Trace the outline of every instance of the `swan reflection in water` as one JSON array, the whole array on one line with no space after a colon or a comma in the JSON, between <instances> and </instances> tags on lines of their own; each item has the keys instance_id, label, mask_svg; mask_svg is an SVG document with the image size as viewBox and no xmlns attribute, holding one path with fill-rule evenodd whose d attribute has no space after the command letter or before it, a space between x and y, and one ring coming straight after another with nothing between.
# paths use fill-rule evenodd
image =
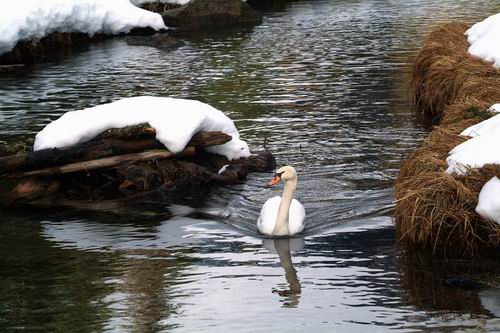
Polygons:
<instances>
[{"instance_id":1,"label":"swan reflection in water","mask_svg":"<svg viewBox=\"0 0 500 333\"><path fill-rule=\"evenodd\" d=\"M303 250L304 246L304 238L293 238L291 239L264 239L262 242L263 246L271 253L278 254L281 267L285 270L285 277L288 284L288 289L279 288L273 288L272 292L281 296L284 297L283 307L297 307L300 301L301 289L301 285L297 275L297 273L293 266L291 255L291 252Z\"/></svg>"}]
</instances>

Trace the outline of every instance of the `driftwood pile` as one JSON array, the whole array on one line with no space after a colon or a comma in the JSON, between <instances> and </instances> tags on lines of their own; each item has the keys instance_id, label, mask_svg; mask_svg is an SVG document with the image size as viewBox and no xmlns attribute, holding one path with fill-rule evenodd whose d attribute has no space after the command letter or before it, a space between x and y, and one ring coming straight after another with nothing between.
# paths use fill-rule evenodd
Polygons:
<instances>
[{"instance_id":1,"label":"driftwood pile","mask_svg":"<svg viewBox=\"0 0 500 333\"><path fill-rule=\"evenodd\" d=\"M25 152L0 158L0 185L3 189L0 195L0 204L7 206L32 205L55 206L69 202L91 202L130 198L140 193L159 191L165 194L178 195L187 191L200 191L201 187L216 183L221 184L234 184L246 178L249 171L267 171L276 167L271 153L264 152L246 159L228 161L225 157L205 152L204 147L224 144L233 138L223 132L205 132L196 134L182 152L175 154L169 151L156 139L154 130L146 125L141 125L107 131L90 141L67 148ZM224 171L220 172L225 165Z\"/></svg>"}]
</instances>

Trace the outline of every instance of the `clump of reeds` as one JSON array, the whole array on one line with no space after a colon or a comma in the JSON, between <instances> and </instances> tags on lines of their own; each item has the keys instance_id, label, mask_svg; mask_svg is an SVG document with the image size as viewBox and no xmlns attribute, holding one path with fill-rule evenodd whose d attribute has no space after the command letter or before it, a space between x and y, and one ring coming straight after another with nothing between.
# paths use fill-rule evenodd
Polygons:
<instances>
[{"instance_id":1,"label":"clump of reeds","mask_svg":"<svg viewBox=\"0 0 500 333\"><path fill-rule=\"evenodd\" d=\"M487 248L494 249L500 245L500 227L494 222L488 221L480 217L474 210L477 205L479 192L485 183L493 176L500 176L500 165L488 165L480 169L470 170L466 176L456 176L445 173L443 168L437 171L427 171L405 179L397 183L396 188L397 205L395 210L396 230L401 240L429 248L436 252L442 252L454 255L475 255ZM443 163L434 163L438 165Z\"/></svg>"},{"instance_id":2,"label":"clump of reeds","mask_svg":"<svg viewBox=\"0 0 500 333\"><path fill-rule=\"evenodd\" d=\"M413 67L412 84L416 109L420 112L438 121L443 115L444 109L456 99L465 97L476 98L481 101L488 101L499 97L500 77L500 71L488 63L478 58L472 57L468 52L469 45L466 38L465 33L468 27L464 24L458 23L449 23L440 26L431 32L425 40L422 48L417 57Z\"/></svg>"},{"instance_id":3,"label":"clump of reeds","mask_svg":"<svg viewBox=\"0 0 500 333\"><path fill-rule=\"evenodd\" d=\"M464 129L493 115L488 109L492 104L500 102L500 72L490 64L472 56L467 52L469 45L464 34L467 28L465 24L452 23L441 26L429 34L415 62L412 81L416 107L419 112L440 122L425 140L420 148L413 152L402 165L395 186L396 205L395 212L396 229L400 240L430 248L434 251L465 255L474 255L486 249L497 250L500 244L500 225L482 218L474 211L478 201L478 195L484 184L494 176L500 176L500 165L488 165L478 170L472 169L464 176L453 175L445 173L447 167L446 158L453 147L468 139L459 135Z\"/></svg>"}]
</instances>

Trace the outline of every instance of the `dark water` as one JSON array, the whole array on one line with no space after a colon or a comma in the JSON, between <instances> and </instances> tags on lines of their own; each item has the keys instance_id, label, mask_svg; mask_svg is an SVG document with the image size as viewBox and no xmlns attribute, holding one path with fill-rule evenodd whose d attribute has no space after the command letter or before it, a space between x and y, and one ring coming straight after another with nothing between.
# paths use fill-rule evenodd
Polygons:
<instances>
[{"instance_id":1,"label":"dark water","mask_svg":"<svg viewBox=\"0 0 500 333\"><path fill-rule=\"evenodd\" d=\"M271 174L252 174L244 184L215 189L201 202L197 199L198 213L184 216L185 207L145 203L113 215L68 209L45 212L4 212L0 226L0 331L30 330L69 332L244 331L401 332L500 331L500 291L498 287L498 262L446 262L407 253L396 247L390 214L393 200L391 186L402 158L418 145L427 131L410 112L406 97L409 66L424 33L436 22L460 19L471 22L497 12L500 7L488 1L422 1L300 1L265 15L264 23L256 28L186 38L184 46L170 51L128 46L124 37L106 41L53 62L36 65L32 71L21 75L0 77L0 141L31 136L64 112L135 95L175 96L202 100L228 113L252 147L261 148L266 137L279 165L293 164L300 174L297 197L307 209L307 232L303 237L287 241L263 240L257 236L254 225L263 202L278 191L262 187ZM488 283L481 291L467 291L446 286L445 281L452 276L467 276ZM186 205L192 204L190 198L179 198Z\"/></svg>"}]
</instances>

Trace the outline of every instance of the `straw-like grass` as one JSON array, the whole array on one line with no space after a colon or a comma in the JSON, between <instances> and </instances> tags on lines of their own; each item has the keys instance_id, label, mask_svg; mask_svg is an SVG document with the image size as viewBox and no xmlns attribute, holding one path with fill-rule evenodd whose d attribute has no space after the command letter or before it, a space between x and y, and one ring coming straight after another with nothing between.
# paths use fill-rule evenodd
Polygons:
<instances>
[{"instance_id":1,"label":"straw-like grass","mask_svg":"<svg viewBox=\"0 0 500 333\"><path fill-rule=\"evenodd\" d=\"M470 56L468 52L469 45L464 34L467 29L466 25L458 23L449 23L440 26L431 32L425 40L424 44L415 61L413 71L412 84L416 109L420 112L438 121L443 115L444 109L458 98L469 97L484 101L492 100L500 95L500 71L481 59Z\"/></svg>"},{"instance_id":2,"label":"straw-like grass","mask_svg":"<svg viewBox=\"0 0 500 333\"><path fill-rule=\"evenodd\" d=\"M457 255L475 255L486 250L498 250L500 243L500 226L494 222L485 220L475 212L479 193L485 183L494 176L500 176L500 165L487 165L480 169L469 170L466 176L452 175L445 173L447 166L446 159L450 150L468 138L458 136L462 130L491 116L487 109L491 105L500 101L500 72L490 64L467 54L469 45L464 34L467 28L464 24L450 23L439 27L428 36L415 62L412 82L415 95L415 104L418 111L440 122L426 139L420 148L413 152L403 164L395 184L395 194L396 198L395 219L397 233L402 241L432 249L432 251Z\"/></svg>"},{"instance_id":3,"label":"straw-like grass","mask_svg":"<svg viewBox=\"0 0 500 333\"><path fill-rule=\"evenodd\" d=\"M489 165L477 170L470 170L469 175L457 177L440 171L427 171L399 182L396 187L397 206L395 211L396 225L397 232L401 240L432 249L435 252L443 252L454 255L475 255L488 248L495 249L500 243L500 229L496 223L481 218L475 211L478 199L478 195L485 182L495 175L500 177L500 165Z\"/></svg>"}]
</instances>

